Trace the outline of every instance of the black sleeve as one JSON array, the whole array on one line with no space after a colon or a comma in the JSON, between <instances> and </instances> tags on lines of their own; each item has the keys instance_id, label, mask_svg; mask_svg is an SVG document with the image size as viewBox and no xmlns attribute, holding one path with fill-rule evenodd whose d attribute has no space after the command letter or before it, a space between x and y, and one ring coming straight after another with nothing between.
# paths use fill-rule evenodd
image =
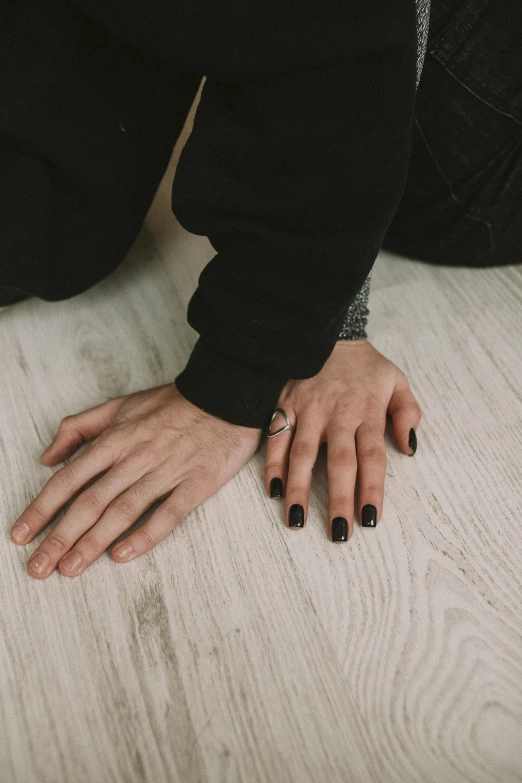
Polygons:
<instances>
[{"instance_id":1,"label":"black sleeve","mask_svg":"<svg viewBox=\"0 0 522 783\"><path fill-rule=\"evenodd\" d=\"M417 44L414 0L371 1L328 5L329 18L314 26L314 13L294 27L289 24L279 45L285 48L285 62L265 76L257 72L248 58L248 77L232 79L229 74L207 75L191 136L182 152L174 182L172 205L177 218L188 231L207 236L217 253L201 273L199 284L188 306L188 321L200 336L186 367L175 380L182 394L196 405L221 418L244 426L265 427L286 380L310 377L320 372L338 339L347 310L366 280L403 192L409 159L415 90ZM267 48L267 61L280 55Z\"/></svg>"}]
</instances>

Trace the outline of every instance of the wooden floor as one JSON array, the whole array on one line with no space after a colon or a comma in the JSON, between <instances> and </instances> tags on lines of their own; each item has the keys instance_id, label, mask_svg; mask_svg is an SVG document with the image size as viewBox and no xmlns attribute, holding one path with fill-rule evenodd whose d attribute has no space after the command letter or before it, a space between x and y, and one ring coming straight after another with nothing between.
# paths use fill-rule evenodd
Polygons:
<instances>
[{"instance_id":1,"label":"wooden floor","mask_svg":"<svg viewBox=\"0 0 522 783\"><path fill-rule=\"evenodd\" d=\"M439 268L381 253L372 279L370 340L406 372L423 412L415 458L400 454L390 433L383 517L376 530L356 527L349 545L333 545L326 537L327 480L324 459L316 468L307 526L296 534L283 524L281 501L268 499L263 489L264 446L232 481L193 512L151 552L128 564L116 564L107 553L74 580L55 574L42 582L26 575L26 562L37 543L18 548L8 537L11 525L56 470L37 461L63 417L121 394L168 382L181 370L198 335L185 323L186 307L202 269L214 252L206 239L189 236L171 216L168 203L170 168L136 246L118 270L84 294L55 304L32 299L0 311L0 509L3 531L0 541L0 783L117 783L514 783L522 780L522 265L491 269Z\"/></svg>"}]
</instances>

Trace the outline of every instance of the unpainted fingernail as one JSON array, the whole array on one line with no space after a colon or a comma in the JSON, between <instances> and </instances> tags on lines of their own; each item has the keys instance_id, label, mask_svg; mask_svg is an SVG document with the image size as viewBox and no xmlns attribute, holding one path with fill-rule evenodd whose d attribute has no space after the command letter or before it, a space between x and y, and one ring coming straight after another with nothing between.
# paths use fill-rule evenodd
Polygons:
<instances>
[{"instance_id":1,"label":"unpainted fingernail","mask_svg":"<svg viewBox=\"0 0 522 783\"><path fill-rule=\"evenodd\" d=\"M134 554L134 547L130 544L126 544L114 550L114 554L121 558L125 558L133 554Z\"/></svg>"},{"instance_id":2,"label":"unpainted fingernail","mask_svg":"<svg viewBox=\"0 0 522 783\"><path fill-rule=\"evenodd\" d=\"M74 571L78 569L82 563L82 558L79 552L72 552L60 561L61 566L65 568L68 571Z\"/></svg>"},{"instance_id":3,"label":"unpainted fingernail","mask_svg":"<svg viewBox=\"0 0 522 783\"><path fill-rule=\"evenodd\" d=\"M332 520L332 542L340 542L347 541L348 537L348 524L346 518L341 517L337 517Z\"/></svg>"},{"instance_id":4,"label":"unpainted fingernail","mask_svg":"<svg viewBox=\"0 0 522 783\"><path fill-rule=\"evenodd\" d=\"M30 528L28 524L24 522L20 522L15 524L11 531L12 537L17 543L23 543L29 536L30 532Z\"/></svg>"},{"instance_id":5,"label":"unpainted fingernail","mask_svg":"<svg viewBox=\"0 0 522 783\"><path fill-rule=\"evenodd\" d=\"M304 526L304 509L302 505L298 504L294 504L290 507L289 514L289 526L299 528Z\"/></svg>"},{"instance_id":6,"label":"unpainted fingernail","mask_svg":"<svg viewBox=\"0 0 522 783\"><path fill-rule=\"evenodd\" d=\"M49 557L46 553L40 552L31 556L28 561L30 564L32 569L38 573L42 573L48 566L50 561Z\"/></svg>"},{"instance_id":7,"label":"unpainted fingernail","mask_svg":"<svg viewBox=\"0 0 522 783\"><path fill-rule=\"evenodd\" d=\"M377 511L375 506L370 504L366 504L362 509L362 526L369 527L375 527L377 523Z\"/></svg>"},{"instance_id":8,"label":"unpainted fingernail","mask_svg":"<svg viewBox=\"0 0 522 783\"><path fill-rule=\"evenodd\" d=\"M413 428L410 429L408 445L412 450L413 453L408 456L413 456L415 453L417 449L417 439L415 431Z\"/></svg>"},{"instance_id":9,"label":"unpainted fingernail","mask_svg":"<svg viewBox=\"0 0 522 783\"><path fill-rule=\"evenodd\" d=\"M283 481L279 478L273 478L270 483L270 495L272 498L277 497L283 497Z\"/></svg>"}]
</instances>

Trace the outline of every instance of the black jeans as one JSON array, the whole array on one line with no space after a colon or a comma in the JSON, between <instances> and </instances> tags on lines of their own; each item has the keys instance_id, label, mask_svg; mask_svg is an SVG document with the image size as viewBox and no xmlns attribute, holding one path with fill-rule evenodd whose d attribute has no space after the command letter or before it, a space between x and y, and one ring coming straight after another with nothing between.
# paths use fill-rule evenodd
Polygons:
<instances>
[{"instance_id":1,"label":"black jeans","mask_svg":"<svg viewBox=\"0 0 522 783\"><path fill-rule=\"evenodd\" d=\"M427 50L417 94L409 172L402 198L383 242L383 248L404 256L437 264L460 266L490 266L522 263L522 2L514 0L432 0Z\"/></svg>"}]
</instances>

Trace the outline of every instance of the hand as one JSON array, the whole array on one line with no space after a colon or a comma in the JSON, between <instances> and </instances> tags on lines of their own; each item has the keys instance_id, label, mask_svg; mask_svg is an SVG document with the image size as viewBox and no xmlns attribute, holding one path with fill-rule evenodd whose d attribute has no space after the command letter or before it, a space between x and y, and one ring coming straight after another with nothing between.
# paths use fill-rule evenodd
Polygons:
<instances>
[{"instance_id":1,"label":"hand","mask_svg":"<svg viewBox=\"0 0 522 783\"><path fill-rule=\"evenodd\" d=\"M40 458L44 465L53 465L69 457L84 441L93 439L87 449L71 463L56 471L39 494L24 511L11 531L14 543L28 543L43 530L61 507L92 478L102 475L79 495L60 521L38 547L28 563L28 574L37 578L47 578L57 567L64 576L76 576L97 558L120 534L126 530L158 499L165 499L145 523L111 550L112 557L118 562L126 562L148 551L172 531L191 510L211 496L234 476L257 451L262 430L232 424L203 411L184 398L172 383L112 399L95 407L63 419L54 440ZM28 526L27 536L16 539L15 532L22 522ZM78 557L78 566L73 569L71 557Z\"/></svg>"},{"instance_id":2,"label":"hand","mask_svg":"<svg viewBox=\"0 0 522 783\"><path fill-rule=\"evenodd\" d=\"M312 472L320 444L327 442L327 467L329 490L328 515L328 536L332 538L332 520L339 517L345 519L335 524L336 540L345 541L352 536L354 511L357 506L358 518L367 524L361 509L368 505L375 507L375 513L368 526L375 526L382 513L386 467L385 433L387 412L392 416L394 432L400 451L411 456L417 447L414 433L414 449L408 445L410 429L416 430L422 415L404 372L379 352L367 341L338 341L321 371L311 378L289 381L283 389L276 406L285 410L296 432L288 430L267 441L265 472L266 491L270 494L270 483L273 478L280 478L285 488L285 520L295 528L302 527L306 520ZM269 430L274 431L285 424L282 414L277 414Z\"/></svg>"}]
</instances>

